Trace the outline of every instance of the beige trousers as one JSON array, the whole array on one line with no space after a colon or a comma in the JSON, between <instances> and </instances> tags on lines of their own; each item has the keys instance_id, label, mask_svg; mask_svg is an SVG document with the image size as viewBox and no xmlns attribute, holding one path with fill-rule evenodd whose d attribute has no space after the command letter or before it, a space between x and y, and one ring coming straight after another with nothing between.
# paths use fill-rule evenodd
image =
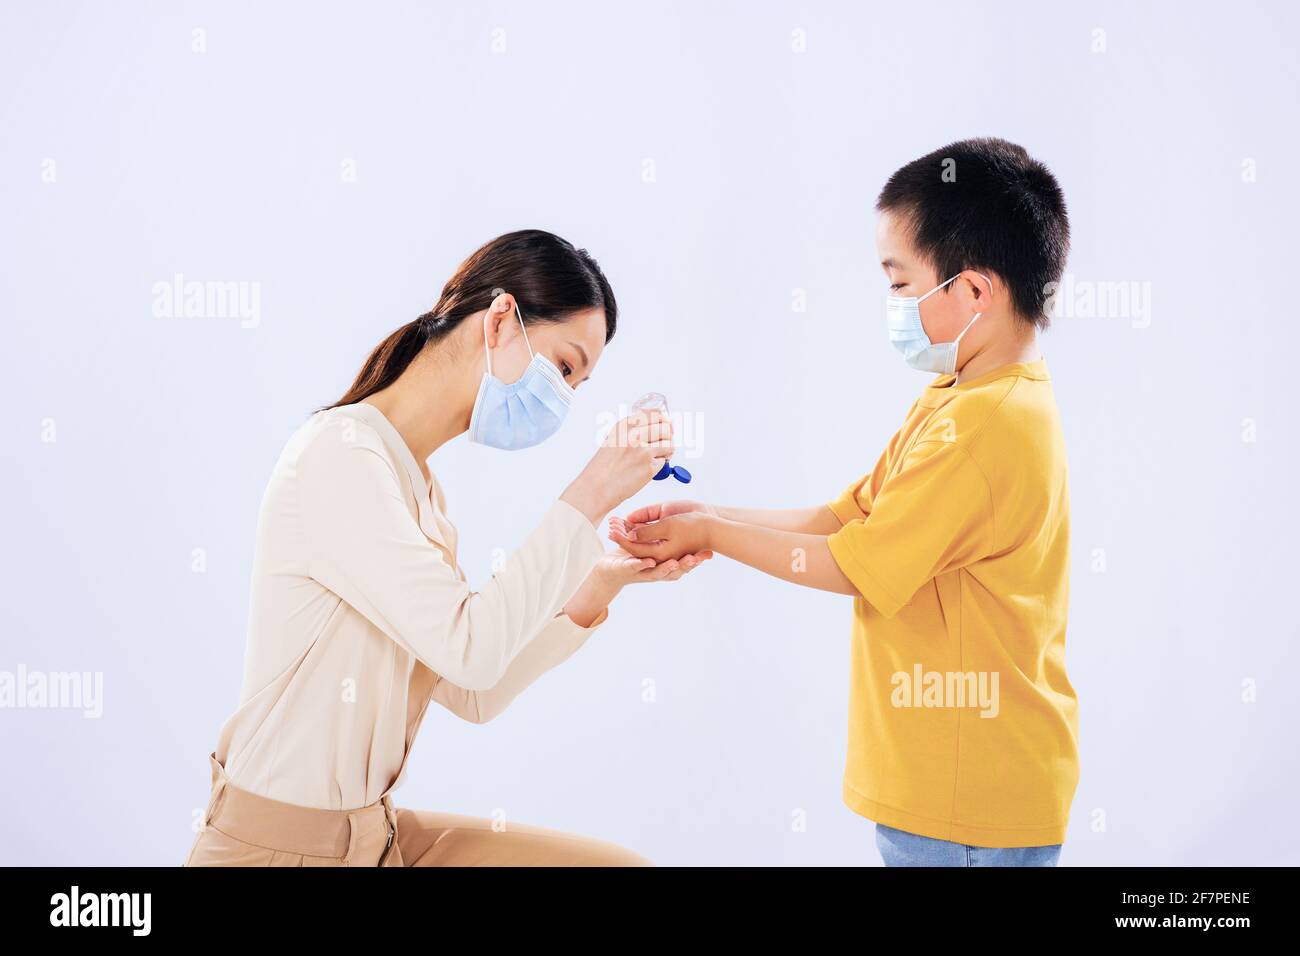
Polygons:
<instances>
[{"instance_id":1,"label":"beige trousers","mask_svg":"<svg viewBox=\"0 0 1300 956\"><path fill-rule=\"evenodd\" d=\"M184 866L652 866L651 861L614 844L534 826L511 824L495 830L490 819L396 808L387 794L368 807L347 811L317 809L273 800L233 786L214 753L210 755L212 790L204 819Z\"/></svg>"}]
</instances>

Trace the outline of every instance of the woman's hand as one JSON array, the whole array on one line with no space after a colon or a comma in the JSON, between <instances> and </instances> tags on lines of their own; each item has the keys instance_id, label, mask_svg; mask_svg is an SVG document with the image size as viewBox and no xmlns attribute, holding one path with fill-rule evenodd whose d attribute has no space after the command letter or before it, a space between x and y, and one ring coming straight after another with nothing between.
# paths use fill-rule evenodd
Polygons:
<instances>
[{"instance_id":1,"label":"woman's hand","mask_svg":"<svg viewBox=\"0 0 1300 956\"><path fill-rule=\"evenodd\" d=\"M656 563L653 558L637 558L620 548L607 554L598 563L593 572L604 576L607 584L619 589L628 584L677 580L714 555L710 550L686 555L681 558Z\"/></svg>"},{"instance_id":2,"label":"woman's hand","mask_svg":"<svg viewBox=\"0 0 1300 956\"><path fill-rule=\"evenodd\" d=\"M636 413L619 421L605 437L600 448L577 478L570 484L561 497L588 517L595 525L614 508L648 483L674 451L671 421L656 409Z\"/></svg>"},{"instance_id":3,"label":"woman's hand","mask_svg":"<svg viewBox=\"0 0 1300 956\"><path fill-rule=\"evenodd\" d=\"M600 619L606 608L626 584L677 580L704 561L712 557L712 552L687 555L682 558L657 563L651 558L637 558L620 549L606 553L598 562L580 588L565 606L564 611L579 626L588 627Z\"/></svg>"}]
</instances>

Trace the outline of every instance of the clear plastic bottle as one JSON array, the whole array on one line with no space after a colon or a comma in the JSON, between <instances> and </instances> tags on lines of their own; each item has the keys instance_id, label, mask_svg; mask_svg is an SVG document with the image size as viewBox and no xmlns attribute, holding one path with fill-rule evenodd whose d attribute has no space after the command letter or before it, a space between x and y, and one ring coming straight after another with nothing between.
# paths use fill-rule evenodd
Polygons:
<instances>
[{"instance_id":1,"label":"clear plastic bottle","mask_svg":"<svg viewBox=\"0 0 1300 956\"><path fill-rule=\"evenodd\" d=\"M648 392L632 404L633 411L646 411L657 410L666 418L670 417L666 398L663 394L655 392ZM689 483L691 478L690 472L680 466L673 466L669 461L665 460L663 467L653 476L653 480L662 480L671 476L683 483Z\"/></svg>"}]
</instances>

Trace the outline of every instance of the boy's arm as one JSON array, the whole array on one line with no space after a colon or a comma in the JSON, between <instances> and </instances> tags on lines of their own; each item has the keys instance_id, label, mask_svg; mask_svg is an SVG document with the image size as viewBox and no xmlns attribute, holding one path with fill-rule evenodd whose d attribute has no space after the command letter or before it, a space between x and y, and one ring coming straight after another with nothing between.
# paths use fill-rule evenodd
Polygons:
<instances>
[{"instance_id":1,"label":"boy's arm","mask_svg":"<svg viewBox=\"0 0 1300 956\"><path fill-rule=\"evenodd\" d=\"M890 618L908 603L919 588L937 575L977 562L995 551L994 503L1000 497L966 447L937 439L916 443L899 469L872 499L868 515L848 492L829 506L843 526L828 536L777 530L739 523L698 511L679 514L628 530L630 541L616 534L615 540L634 555L658 560L689 552L715 551L787 581L834 592L859 595L881 614Z\"/></svg>"},{"instance_id":2,"label":"boy's arm","mask_svg":"<svg viewBox=\"0 0 1300 956\"><path fill-rule=\"evenodd\" d=\"M726 520L775 530L825 536L839 529L842 524L827 505L820 504L812 507L792 509L753 509L724 506L713 506L717 516Z\"/></svg>"},{"instance_id":3,"label":"boy's arm","mask_svg":"<svg viewBox=\"0 0 1300 956\"><path fill-rule=\"evenodd\" d=\"M841 527L841 522L826 504L790 509L758 509L711 505L696 501L680 500L647 505L631 513L623 521L627 528L679 514L698 512L735 522L779 530L824 535L832 534Z\"/></svg>"},{"instance_id":4,"label":"boy's arm","mask_svg":"<svg viewBox=\"0 0 1300 956\"><path fill-rule=\"evenodd\" d=\"M834 559L824 534L791 531L738 521L705 512L692 511L661 518L652 525L631 529L625 534L615 528L610 535L620 546L637 557L653 557L657 560L695 551L711 551L722 554L785 581L835 593L854 595L860 593ZM840 526L839 520L826 508L837 530Z\"/></svg>"}]
</instances>

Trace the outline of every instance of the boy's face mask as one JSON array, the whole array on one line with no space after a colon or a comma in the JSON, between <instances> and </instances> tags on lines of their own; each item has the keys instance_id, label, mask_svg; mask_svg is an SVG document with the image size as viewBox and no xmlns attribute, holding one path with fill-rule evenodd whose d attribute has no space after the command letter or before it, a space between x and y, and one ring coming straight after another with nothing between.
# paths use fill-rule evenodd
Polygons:
<instances>
[{"instance_id":1,"label":"boy's face mask","mask_svg":"<svg viewBox=\"0 0 1300 956\"><path fill-rule=\"evenodd\" d=\"M959 277L959 272L920 297L887 295L886 302L888 332L891 343L903 356L908 365L918 370L942 374L950 374L956 371L960 340L982 313L976 313L954 341L946 343L932 343L922 325L919 304Z\"/></svg>"},{"instance_id":2,"label":"boy's face mask","mask_svg":"<svg viewBox=\"0 0 1300 956\"><path fill-rule=\"evenodd\" d=\"M524 338L533 358L515 383L504 383L491 373L491 351L487 344L486 316L484 325L486 368L471 416L468 431L468 441L507 450L518 450L536 445L555 433L563 422L575 393L558 368L547 358L531 349L517 302L516 311Z\"/></svg>"}]
</instances>

